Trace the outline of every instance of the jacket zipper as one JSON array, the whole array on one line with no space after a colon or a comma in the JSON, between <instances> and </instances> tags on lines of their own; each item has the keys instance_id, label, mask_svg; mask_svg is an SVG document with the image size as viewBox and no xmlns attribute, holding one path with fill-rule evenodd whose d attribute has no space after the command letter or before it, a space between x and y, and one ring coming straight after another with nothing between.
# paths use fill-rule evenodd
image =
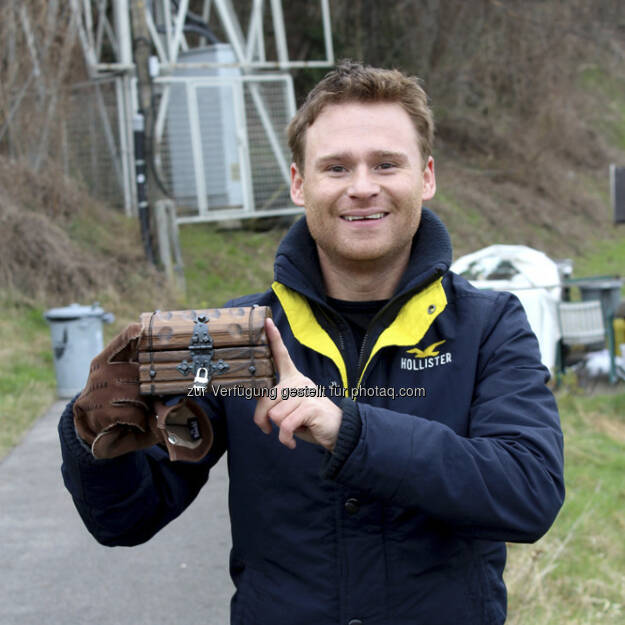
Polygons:
<instances>
[{"instance_id":1,"label":"jacket zipper","mask_svg":"<svg viewBox=\"0 0 625 625\"><path fill-rule=\"evenodd\" d=\"M390 300L376 314L371 321L365 334L361 345L357 367L357 377L354 383L357 383L363 373L365 349L370 335L369 330L375 327L377 323L386 313L392 306L399 306L399 301L405 301L414 291L405 294L396 299Z\"/></svg>"},{"instance_id":2,"label":"jacket zipper","mask_svg":"<svg viewBox=\"0 0 625 625\"><path fill-rule=\"evenodd\" d=\"M392 306L399 306L399 301L404 302L416 292L423 289L424 285L421 285L396 298L389 300L385 306L377 313L371 321L363 338L359 354L357 366L357 376L354 382L354 386L349 388L355 388L363 374L364 360L365 350L370 333L369 330L375 327L376 323L381 319ZM441 276L444 272L439 269L436 269L431 280L426 282L425 285L432 283Z\"/></svg>"},{"instance_id":3,"label":"jacket zipper","mask_svg":"<svg viewBox=\"0 0 625 625\"><path fill-rule=\"evenodd\" d=\"M344 360L347 370L347 390L353 387L350 386L351 378L350 373L353 369L353 364L348 357L345 346L345 341L344 336L337 322L335 312L324 304L322 305L318 305L320 310L324 317L334 330L338 339L338 345L340 353Z\"/></svg>"},{"instance_id":4,"label":"jacket zipper","mask_svg":"<svg viewBox=\"0 0 625 625\"><path fill-rule=\"evenodd\" d=\"M349 359L345 349L345 344L343 335L335 319L336 316L333 310L324 303L317 302L320 310L328 322L332 325L336 332L339 340L339 350L346 364L347 369L347 375L348 389L356 388L363 373L364 361L368 340L371 334L369 330L375 327L379 319L383 317L391 307L396 306L401 307L399 303L406 300L414 294L433 282L445 273L440 269L436 269L430 278L411 290L399 296L388 301L386 305L376 314L370 323L366 331L361 344L356 365L356 376L350 376L350 371L353 371L351 359Z\"/></svg>"},{"instance_id":5,"label":"jacket zipper","mask_svg":"<svg viewBox=\"0 0 625 625\"><path fill-rule=\"evenodd\" d=\"M359 354L357 368L357 378L356 383L360 377L362 372L363 360L364 353L366 344L367 343L368 335L369 330L367 329L363 338ZM373 319L369 326L373 325Z\"/></svg>"}]
</instances>

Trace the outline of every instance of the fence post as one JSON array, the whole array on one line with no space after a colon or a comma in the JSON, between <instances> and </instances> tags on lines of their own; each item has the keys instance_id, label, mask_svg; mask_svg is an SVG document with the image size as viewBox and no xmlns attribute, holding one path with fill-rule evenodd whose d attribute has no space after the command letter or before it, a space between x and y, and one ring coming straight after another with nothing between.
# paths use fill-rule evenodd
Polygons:
<instances>
[{"instance_id":1,"label":"fence post","mask_svg":"<svg viewBox=\"0 0 625 625\"><path fill-rule=\"evenodd\" d=\"M176 220L176 210L173 201L166 199L158 199L154 205L154 213L157 238L159 264L164 268L168 282L182 295L186 289L183 267L183 261L179 241L178 226Z\"/></svg>"}]
</instances>

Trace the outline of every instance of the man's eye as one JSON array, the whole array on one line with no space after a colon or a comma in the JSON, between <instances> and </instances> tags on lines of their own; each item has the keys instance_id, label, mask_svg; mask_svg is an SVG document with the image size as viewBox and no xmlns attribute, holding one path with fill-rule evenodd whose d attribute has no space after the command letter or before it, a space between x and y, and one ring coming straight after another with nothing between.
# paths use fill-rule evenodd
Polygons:
<instances>
[{"instance_id":1,"label":"man's eye","mask_svg":"<svg viewBox=\"0 0 625 625\"><path fill-rule=\"evenodd\" d=\"M328 167L328 171L332 172L333 173L341 173L346 170L345 169L343 166L337 165L332 165Z\"/></svg>"},{"instance_id":2,"label":"man's eye","mask_svg":"<svg viewBox=\"0 0 625 625\"><path fill-rule=\"evenodd\" d=\"M394 168L396 166L394 163L390 162L382 162L384 163L380 163L377 167L379 169L384 169L382 170L390 169Z\"/></svg>"}]
</instances>

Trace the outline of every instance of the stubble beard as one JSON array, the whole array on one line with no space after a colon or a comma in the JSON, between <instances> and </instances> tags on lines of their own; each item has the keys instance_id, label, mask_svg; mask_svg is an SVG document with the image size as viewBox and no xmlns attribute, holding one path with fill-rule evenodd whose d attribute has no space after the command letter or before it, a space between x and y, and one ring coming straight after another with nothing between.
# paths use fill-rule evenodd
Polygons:
<instances>
[{"instance_id":1,"label":"stubble beard","mask_svg":"<svg viewBox=\"0 0 625 625\"><path fill-rule=\"evenodd\" d=\"M388 266L396 263L404 265L409 259L412 242L420 221L420 209L418 215L406 227L387 233L385 239L374 244L374 241L363 236L351 239L340 238L330 227L321 223L323 218L314 217L312 220L307 210L307 221L310 233L317 246L322 266L330 265L336 269L355 274L364 274L378 271L384 265ZM310 208L315 211L314 205Z\"/></svg>"}]
</instances>

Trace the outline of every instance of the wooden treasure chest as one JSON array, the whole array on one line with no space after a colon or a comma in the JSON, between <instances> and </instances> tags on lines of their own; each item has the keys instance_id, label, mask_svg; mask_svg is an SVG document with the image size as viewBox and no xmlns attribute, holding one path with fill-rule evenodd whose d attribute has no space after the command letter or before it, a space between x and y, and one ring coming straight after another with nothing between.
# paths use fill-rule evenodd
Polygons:
<instances>
[{"instance_id":1,"label":"wooden treasure chest","mask_svg":"<svg viewBox=\"0 0 625 625\"><path fill-rule=\"evenodd\" d=\"M262 306L173 311L160 311L141 313L142 334L139 341L140 391L143 395L203 394L212 392L218 387L234 387L271 388L275 383L274 366L264 327L264 319L271 316L270 308Z\"/></svg>"}]
</instances>

